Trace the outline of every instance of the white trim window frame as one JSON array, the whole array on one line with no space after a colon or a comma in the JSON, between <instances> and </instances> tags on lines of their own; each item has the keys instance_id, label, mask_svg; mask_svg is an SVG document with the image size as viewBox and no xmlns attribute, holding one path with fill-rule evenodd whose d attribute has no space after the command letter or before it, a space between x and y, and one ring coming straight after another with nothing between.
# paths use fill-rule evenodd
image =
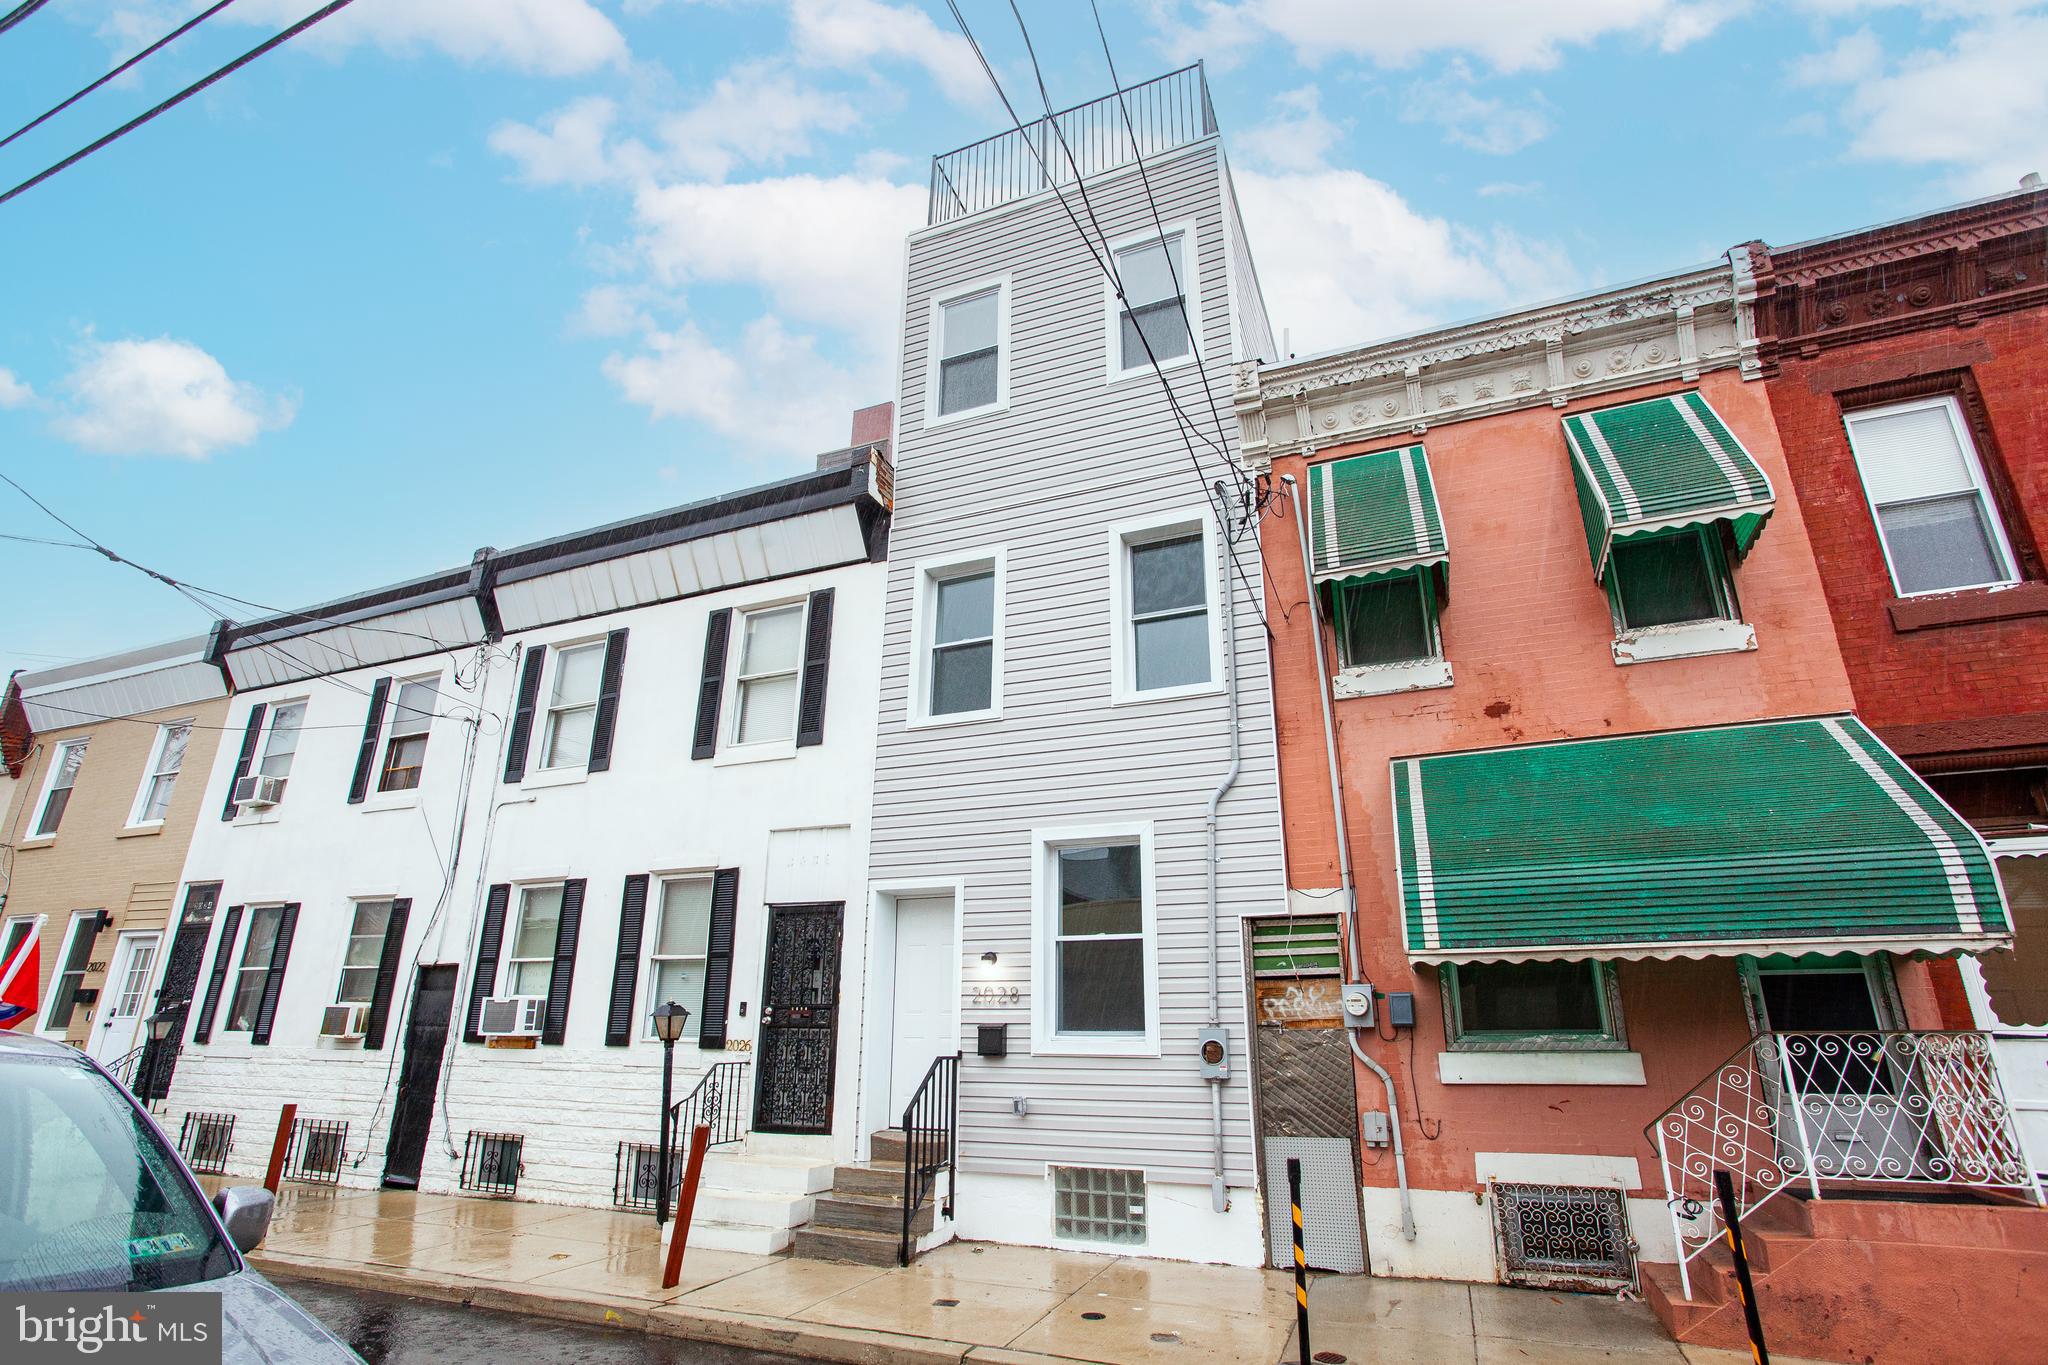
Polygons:
<instances>
[{"instance_id":1,"label":"white trim window frame","mask_svg":"<svg viewBox=\"0 0 2048 1365\"><path fill-rule=\"evenodd\" d=\"M587 771L601 690L606 638L601 636L569 641L550 647L546 670L536 772L543 774L579 774ZM587 696L581 691L564 698L563 685L571 680L580 688L587 684ZM565 677L573 663L582 676L572 679ZM580 731L580 754L568 747L577 743Z\"/></svg>"},{"instance_id":2,"label":"white trim window frame","mask_svg":"<svg viewBox=\"0 0 2048 1365\"><path fill-rule=\"evenodd\" d=\"M1188 219L1164 224L1163 229L1134 234L1109 244L1109 253L1127 296L1137 289L1151 295L1157 292L1147 287L1149 271L1127 270L1126 255L1164 244L1173 271L1166 288L1177 282L1180 291L1178 312L1185 309L1186 348L1179 356L1157 356L1160 372L1200 363L1202 318L1200 290L1195 286L1199 255L1199 239L1196 221ZM1125 366L1123 352L1124 308L1114 280L1104 276L1105 376L1109 384L1153 374L1153 363L1140 346L1137 364ZM1132 312L1141 313L1173 303L1172 294L1141 298Z\"/></svg>"},{"instance_id":3,"label":"white trim window frame","mask_svg":"<svg viewBox=\"0 0 2048 1365\"><path fill-rule=\"evenodd\" d=\"M647 984L638 1037L644 1041L659 1041L653 1026L653 1010L663 1003L666 995L661 986L664 965L680 969L685 975L694 964L694 997L677 1000L690 1011L690 1019L701 1021L703 992L707 974L708 946L715 872L709 871L656 875L652 892L652 922L645 936L641 977ZM701 911L695 924L686 924L688 934L672 938L667 932L670 889L687 887L694 901L700 891L702 902L676 908L692 914Z\"/></svg>"},{"instance_id":4,"label":"white trim window frame","mask_svg":"<svg viewBox=\"0 0 2048 1365\"><path fill-rule=\"evenodd\" d=\"M1034 1055L1157 1057L1160 1053L1160 997L1154 831L1151 820L1056 827L1032 830L1033 950L1031 957L1031 1006ZM1141 1030L1067 1030L1060 1027L1063 1010L1061 994L1063 944L1096 944L1138 941L1142 979L1134 984L1144 1012ZM1090 933L1065 932L1063 854L1082 850L1136 848L1141 922L1138 932Z\"/></svg>"},{"instance_id":5,"label":"white trim window frame","mask_svg":"<svg viewBox=\"0 0 2048 1365\"><path fill-rule=\"evenodd\" d=\"M1218 583L1218 554L1214 520L1205 508L1119 523L1109 527L1111 610L1111 704L1129 704L1216 693L1222 690L1223 664ZM1193 616L1198 610L1205 617L1207 644L1207 676L1200 680L1141 688L1137 677L1141 660L1140 627ZM1200 536L1202 597L1199 608L1190 602L1136 611L1134 552Z\"/></svg>"},{"instance_id":6,"label":"white trim window frame","mask_svg":"<svg viewBox=\"0 0 2048 1365\"><path fill-rule=\"evenodd\" d=\"M334 1000L335 1004L358 1004L367 1006L372 1002L385 939L394 905L393 899L388 897L368 897L352 901L349 931L344 940L342 958ZM365 912L382 912L365 929Z\"/></svg>"},{"instance_id":7,"label":"white trim window frame","mask_svg":"<svg viewBox=\"0 0 2048 1365\"><path fill-rule=\"evenodd\" d=\"M2015 558L1996 500L1992 496L1981 458L1956 398L1947 394L1843 412L1842 420L1870 512L1896 591L1904 598L2012 586L2020 581ZM1908 589L1903 579L1892 536L1885 526L1883 511L1957 500L1972 497L1996 576L1982 581ZM1953 435L1967 484L1942 490L1922 491L1899 497L1882 497L1866 464L1866 451L1858 448L1857 425L1932 410L1943 412Z\"/></svg>"},{"instance_id":8,"label":"white trim window frame","mask_svg":"<svg viewBox=\"0 0 2048 1365\"><path fill-rule=\"evenodd\" d=\"M250 775L270 776L285 780L288 792L288 780L303 731L310 698L297 697L280 700L268 709ZM287 727L280 724L288 715L293 722ZM281 750L278 746L281 738L289 742Z\"/></svg>"},{"instance_id":9,"label":"white trim window frame","mask_svg":"<svg viewBox=\"0 0 2048 1365\"><path fill-rule=\"evenodd\" d=\"M927 429L1006 411L1010 402L1011 356L1012 277L1008 272L934 293L929 301L927 323L924 425ZM995 356L995 392L993 400L948 412L941 412L946 365L975 359L992 348ZM947 309L976 301L989 293L994 295L994 347L976 346L949 354L946 319Z\"/></svg>"},{"instance_id":10,"label":"white trim window frame","mask_svg":"<svg viewBox=\"0 0 2048 1365\"><path fill-rule=\"evenodd\" d=\"M997 546L920 561L914 567L912 626L915 660L907 723L914 727L954 724L1000 718L1003 707L1007 565L1007 548ZM940 712L934 709L941 653L959 654L984 646L989 650L988 702L984 707ZM987 635L956 628L950 631L953 638L941 638L941 597L947 586L985 576L991 579L991 618Z\"/></svg>"},{"instance_id":11,"label":"white trim window frame","mask_svg":"<svg viewBox=\"0 0 2048 1365\"><path fill-rule=\"evenodd\" d=\"M90 736L59 741L52 750L51 760L37 804L37 817L31 828L29 839L53 839L58 831L87 752Z\"/></svg>"},{"instance_id":12,"label":"white trim window frame","mask_svg":"<svg viewBox=\"0 0 2048 1365\"><path fill-rule=\"evenodd\" d=\"M126 825L129 829L161 826L164 822L194 730L194 721L190 718L160 725Z\"/></svg>"},{"instance_id":13,"label":"white trim window frame","mask_svg":"<svg viewBox=\"0 0 2048 1365\"><path fill-rule=\"evenodd\" d=\"M522 885L516 887L519 898L516 914L506 939L500 996L546 998L552 977L555 948L566 884L563 880ZM552 911L544 924L530 921L538 897L544 897L552 892ZM544 931L531 941L526 941L529 927ZM537 980L539 989L519 989L523 984L531 987Z\"/></svg>"},{"instance_id":14,"label":"white trim window frame","mask_svg":"<svg viewBox=\"0 0 2048 1365\"><path fill-rule=\"evenodd\" d=\"M423 777L432 721L438 710L440 673L395 681L387 704L380 759L377 764L375 792L380 795L405 795L416 793Z\"/></svg>"},{"instance_id":15,"label":"white trim window frame","mask_svg":"<svg viewBox=\"0 0 2048 1365\"><path fill-rule=\"evenodd\" d=\"M722 706L725 746L736 755L750 756L794 755L801 703L805 643L808 635L809 599L807 595L735 609L730 641L726 688ZM755 660L752 656L754 622L781 615L793 617L795 625L789 640L788 660ZM788 695L787 725L777 733L745 738L749 724L759 713L750 714L750 704L779 685Z\"/></svg>"},{"instance_id":16,"label":"white trim window frame","mask_svg":"<svg viewBox=\"0 0 2048 1365\"><path fill-rule=\"evenodd\" d=\"M69 965L79 946L79 934L90 924L97 935L101 910L76 910L71 915L48 981L46 996L36 1030L45 1037L61 1040L68 1030L77 1005L77 993L87 972L89 960L82 957L76 967ZM64 1006L59 1020L58 1005L61 999ZM65 977L74 978L66 990Z\"/></svg>"}]
</instances>

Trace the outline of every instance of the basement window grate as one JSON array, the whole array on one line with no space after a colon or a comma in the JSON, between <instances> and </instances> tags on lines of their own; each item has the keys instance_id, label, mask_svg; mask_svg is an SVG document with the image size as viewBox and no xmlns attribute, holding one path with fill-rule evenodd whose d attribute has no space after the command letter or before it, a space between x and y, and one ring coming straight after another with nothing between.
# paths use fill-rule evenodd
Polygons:
<instances>
[{"instance_id":1,"label":"basement window grate","mask_svg":"<svg viewBox=\"0 0 2048 1365\"><path fill-rule=\"evenodd\" d=\"M519 1178L523 1171L523 1135L470 1130L466 1139L459 1183L460 1189L477 1193L507 1196L515 1195Z\"/></svg>"},{"instance_id":2,"label":"basement window grate","mask_svg":"<svg viewBox=\"0 0 2048 1365\"><path fill-rule=\"evenodd\" d=\"M1071 1167L1052 1167L1055 1209L1055 1237L1123 1245L1143 1245L1146 1240L1146 1191L1143 1171L1133 1170Z\"/></svg>"},{"instance_id":3,"label":"basement window grate","mask_svg":"<svg viewBox=\"0 0 2048 1365\"><path fill-rule=\"evenodd\" d=\"M318 1184L338 1184L346 1148L348 1122L316 1119L296 1119L286 1155L285 1178L296 1182Z\"/></svg>"},{"instance_id":4,"label":"basement window grate","mask_svg":"<svg viewBox=\"0 0 2048 1365\"><path fill-rule=\"evenodd\" d=\"M649 1211L656 1210L660 1178L658 1145L621 1141L618 1145L616 1158L613 1203L616 1208ZM680 1183L682 1163L678 1160L671 1169L670 1190L673 1208Z\"/></svg>"},{"instance_id":5,"label":"basement window grate","mask_svg":"<svg viewBox=\"0 0 2048 1365\"><path fill-rule=\"evenodd\" d=\"M1614 1189L1560 1185L1494 1183L1493 1189L1496 1227L1504 1283L1535 1288L1609 1292L1634 1286L1633 1252L1622 1193Z\"/></svg>"},{"instance_id":6,"label":"basement window grate","mask_svg":"<svg viewBox=\"0 0 2048 1365\"><path fill-rule=\"evenodd\" d=\"M182 1120L178 1149L194 1172L224 1175L227 1160L231 1152L235 1118L233 1114L188 1112Z\"/></svg>"}]
</instances>

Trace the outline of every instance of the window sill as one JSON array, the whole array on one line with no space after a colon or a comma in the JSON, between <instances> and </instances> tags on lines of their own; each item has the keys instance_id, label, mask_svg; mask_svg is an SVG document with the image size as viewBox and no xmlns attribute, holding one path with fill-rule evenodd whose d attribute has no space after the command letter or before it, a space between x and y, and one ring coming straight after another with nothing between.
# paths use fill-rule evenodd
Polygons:
<instances>
[{"instance_id":1,"label":"window sill","mask_svg":"<svg viewBox=\"0 0 2048 1365\"><path fill-rule=\"evenodd\" d=\"M1641 1054L1634 1051L1602 1050L1570 1051L1450 1051L1438 1053L1439 1080L1446 1085L1537 1085L1640 1086L1645 1084Z\"/></svg>"},{"instance_id":2,"label":"window sill","mask_svg":"<svg viewBox=\"0 0 2048 1365\"><path fill-rule=\"evenodd\" d=\"M274 806L261 810L251 810L245 807L231 823L232 827L258 827L276 824L279 820L279 808Z\"/></svg>"},{"instance_id":3,"label":"window sill","mask_svg":"<svg viewBox=\"0 0 2048 1365\"><path fill-rule=\"evenodd\" d=\"M794 738L784 741L775 741L723 748L714 755L712 761L714 767L794 759L798 751Z\"/></svg>"},{"instance_id":4,"label":"window sill","mask_svg":"<svg viewBox=\"0 0 2048 1365\"><path fill-rule=\"evenodd\" d=\"M1032 1040L1032 1055L1087 1057L1159 1057L1161 1053L1158 1039L1136 1035L1128 1038L1053 1035Z\"/></svg>"},{"instance_id":5,"label":"window sill","mask_svg":"<svg viewBox=\"0 0 2048 1365\"><path fill-rule=\"evenodd\" d=\"M164 827L164 821L151 822L127 826L117 832L115 837L122 839L160 835Z\"/></svg>"},{"instance_id":6,"label":"window sill","mask_svg":"<svg viewBox=\"0 0 2048 1365\"><path fill-rule=\"evenodd\" d=\"M1223 689L1219 682L1204 683L1142 690L1118 688L1112 692L1111 704L1118 706L1143 704L1217 695L1222 695Z\"/></svg>"},{"instance_id":7,"label":"window sill","mask_svg":"<svg viewBox=\"0 0 2048 1365\"><path fill-rule=\"evenodd\" d=\"M1897 598L1887 604L1895 631L1903 633L1952 625L1961 625L2048 614L2048 582L2024 582L2013 584Z\"/></svg>"},{"instance_id":8,"label":"window sill","mask_svg":"<svg viewBox=\"0 0 2048 1365\"><path fill-rule=\"evenodd\" d=\"M1010 406L1006 400L997 403L946 414L928 414L924 422L924 430L930 430L954 426L984 418L1007 414Z\"/></svg>"},{"instance_id":9,"label":"window sill","mask_svg":"<svg viewBox=\"0 0 2048 1365\"><path fill-rule=\"evenodd\" d=\"M1713 620L1647 628L1624 633L1612 645L1614 662L1619 666L1724 653L1753 651L1758 647L1754 627L1742 621Z\"/></svg>"},{"instance_id":10,"label":"window sill","mask_svg":"<svg viewBox=\"0 0 2048 1365\"><path fill-rule=\"evenodd\" d=\"M16 846L17 851L23 851L51 846L56 841L56 835L40 836L20 841Z\"/></svg>"},{"instance_id":11,"label":"window sill","mask_svg":"<svg viewBox=\"0 0 2048 1365\"><path fill-rule=\"evenodd\" d=\"M576 785L586 782L588 774L586 768L564 768L532 772L522 779L521 786L527 789L541 789Z\"/></svg>"},{"instance_id":12,"label":"window sill","mask_svg":"<svg viewBox=\"0 0 2048 1365\"><path fill-rule=\"evenodd\" d=\"M1446 659L1429 659L1397 664L1341 669L1333 680L1333 695L1339 699L1387 695L1411 691L1447 688L1453 685L1452 667Z\"/></svg>"},{"instance_id":13,"label":"window sill","mask_svg":"<svg viewBox=\"0 0 2048 1365\"><path fill-rule=\"evenodd\" d=\"M419 805L419 800L415 791L379 798L374 796L365 801L360 808L364 813L369 813L416 809Z\"/></svg>"},{"instance_id":14,"label":"window sill","mask_svg":"<svg viewBox=\"0 0 2048 1365\"><path fill-rule=\"evenodd\" d=\"M937 715L912 715L905 722L907 729L923 729L998 720L1002 719L1002 710L998 706L973 711L948 713Z\"/></svg>"},{"instance_id":15,"label":"window sill","mask_svg":"<svg viewBox=\"0 0 2048 1365\"><path fill-rule=\"evenodd\" d=\"M1106 372L1106 383L1111 387L1130 383L1134 381L1153 378L1156 372L1150 362L1139 366L1122 370L1110 368ZM1178 369L1197 366L1201 357L1191 349L1186 355L1159 362L1157 370L1169 373Z\"/></svg>"}]
</instances>

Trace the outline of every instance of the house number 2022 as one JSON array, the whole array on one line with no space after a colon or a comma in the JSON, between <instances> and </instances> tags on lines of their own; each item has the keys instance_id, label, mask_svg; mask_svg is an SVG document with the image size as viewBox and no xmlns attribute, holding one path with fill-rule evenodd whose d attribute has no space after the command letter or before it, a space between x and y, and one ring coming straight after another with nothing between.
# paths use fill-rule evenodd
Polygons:
<instances>
[{"instance_id":1,"label":"house number 2022","mask_svg":"<svg viewBox=\"0 0 2048 1365\"><path fill-rule=\"evenodd\" d=\"M1013 986L1003 986L985 985L975 987L973 993L974 1002L981 1005L1015 1004L1021 1000L1020 988Z\"/></svg>"}]
</instances>

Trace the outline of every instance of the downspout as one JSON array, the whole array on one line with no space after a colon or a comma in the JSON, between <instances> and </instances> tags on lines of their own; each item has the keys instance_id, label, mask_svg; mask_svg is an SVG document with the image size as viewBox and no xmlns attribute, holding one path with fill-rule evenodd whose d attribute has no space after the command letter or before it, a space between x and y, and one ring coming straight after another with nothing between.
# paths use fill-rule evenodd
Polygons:
<instances>
[{"instance_id":1,"label":"downspout","mask_svg":"<svg viewBox=\"0 0 2048 1365\"><path fill-rule=\"evenodd\" d=\"M1355 884L1352 869L1329 680L1315 604L1313 564L1302 499L1293 474L1281 476L1288 487L1301 550L1305 581L1309 588L1312 650L1315 659L1343 898L1341 948L1347 967L1355 949ZM1392 1078L1386 1070L1362 1049L1355 1029L1345 1028L1353 1055L1379 1078L1387 1096L1390 1120L1389 1127L1399 1189L1404 1239L1415 1241L1416 1231L1406 1170L1399 1109Z\"/></svg>"},{"instance_id":2,"label":"downspout","mask_svg":"<svg viewBox=\"0 0 2048 1365\"><path fill-rule=\"evenodd\" d=\"M1226 693L1229 740L1229 764L1225 774L1209 798L1205 810L1208 991L1208 1027L1221 1027L1219 915L1219 811L1222 800L1238 779L1242 766L1239 730L1239 707L1235 681L1235 624L1236 606L1231 577L1230 528L1221 494L1213 487L1211 492L1222 552L1216 559L1222 588L1223 679ZM1212 1205L1219 1215L1228 1211L1225 1172L1225 1128L1222 1097L1223 1079L1211 1079L1212 1151Z\"/></svg>"}]
</instances>

